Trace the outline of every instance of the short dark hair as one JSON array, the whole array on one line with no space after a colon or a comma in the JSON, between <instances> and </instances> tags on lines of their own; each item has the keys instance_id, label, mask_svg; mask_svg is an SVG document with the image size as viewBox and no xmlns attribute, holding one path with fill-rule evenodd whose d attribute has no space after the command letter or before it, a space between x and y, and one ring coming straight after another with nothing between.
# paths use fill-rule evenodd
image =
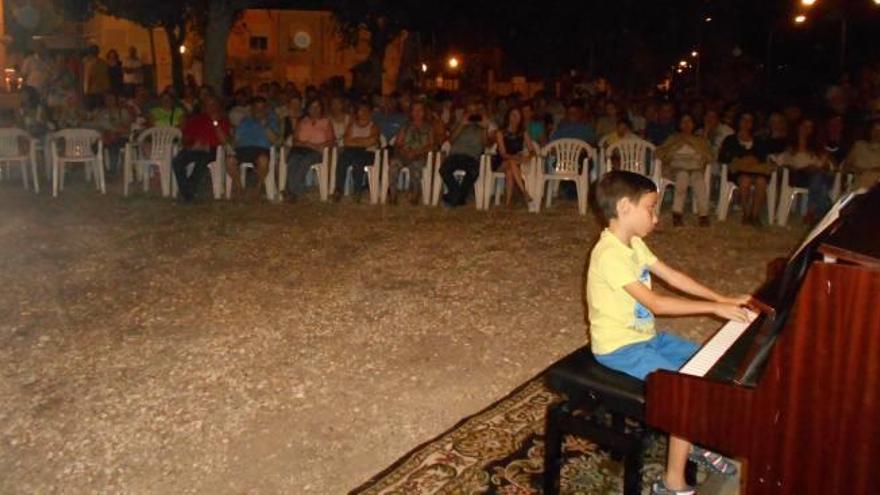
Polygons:
<instances>
[{"instance_id":1,"label":"short dark hair","mask_svg":"<svg viewBox=\"0 0 880 495\"><path fill-rule=\"evenodd\" d=\"M616 170L604 174L597 187L596 201L606 222L617 217L617 204L623 197L636 204L644 194L658 191L657 186L652 179L638 173Z\"/></svg>"}]
</instances>

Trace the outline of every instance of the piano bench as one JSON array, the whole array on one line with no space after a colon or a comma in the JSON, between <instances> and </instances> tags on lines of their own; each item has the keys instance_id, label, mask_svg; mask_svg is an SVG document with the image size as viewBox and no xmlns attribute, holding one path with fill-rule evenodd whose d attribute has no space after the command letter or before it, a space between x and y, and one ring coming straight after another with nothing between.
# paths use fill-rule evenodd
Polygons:
<instances>
[{"instance_id":1,"label":"piano bench","mask_svg":"<svg viewBox=\"0 0 880 495\"><path fill-rule=\"evenodd\" d=\"M550 367L544 377L549 388L565 396L565 401L548 407L545 432L544 495L555 495L559 493L559 477L561 466L562 443L565 434L573 434L587 439L601 447L610 450L613 456L624 460L624 495L640 495L643 445L645 438L645 429L642 425L645 407L644 382L630 376L605 367L596 361L588 345L570 354ZM632 421L627 425L627 419Z\"/></svg>"}]
</instances>

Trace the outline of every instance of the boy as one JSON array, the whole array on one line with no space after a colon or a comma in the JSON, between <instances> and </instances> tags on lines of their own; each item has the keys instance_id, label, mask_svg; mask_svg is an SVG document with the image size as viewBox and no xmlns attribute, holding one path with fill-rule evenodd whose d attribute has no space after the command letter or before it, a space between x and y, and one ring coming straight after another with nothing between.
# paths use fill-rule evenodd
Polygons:
<instances>
[{"instance_id":1,"label":"boy","mask_svg":"<svg viewBox=\"0 0 880 495\"><path fill-rule=\"evenodd\" d=\"M728 320L748 321L747 311L740 306L748 302L748 295L732 298L722 296L657 259L641 239L653 230L657 222L656 206L659 199L656 186L650 178L632 172L612 171L605 175L598 185L597 198L598 204L608 224L591 254L586 289L589 311L591 346L598 363L643 380L649 373L657 369L677 370L697 351L698 345L667 333L654 331L654 315L678 315L713 314ZM684 481L684 468L689 457L713 470L732 475L736 469L730 461L717 454L695 447L683 439L670 435L666 475L652 486L652 493L660 495L691 495L696 492ZM651 274L656 275L681 292L695 296L698 300L661 295L651 290Z\"/></svg>"}]
</instances>

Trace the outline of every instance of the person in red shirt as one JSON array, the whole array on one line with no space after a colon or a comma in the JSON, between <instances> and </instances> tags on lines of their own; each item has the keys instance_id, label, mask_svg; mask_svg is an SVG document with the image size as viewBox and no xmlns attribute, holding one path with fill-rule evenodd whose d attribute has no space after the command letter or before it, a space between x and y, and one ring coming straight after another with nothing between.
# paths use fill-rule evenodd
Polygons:
<instances>
[{"instance_id":1,"label":"person in red shirt","mask_svg":"<svg viewBox=\"0 0 880 495\"><path fill-rule=\"evenodd\" d=\"M224 114L216 97L210 96L204 100L204 111L190 117L186 122L182 130L182 135L184 148L176 155L172 162L172 167L177 181L180 194L180 200L185 203L192 202L195 198L196 189L206 174L208 164L215 160L215 150L226 143L230 134L230 122ZM190 163L194 163L194 168L191 174L187 176L187 168ZM222 148L216 152L224 152Z\"/></svg>"}]
</instances>

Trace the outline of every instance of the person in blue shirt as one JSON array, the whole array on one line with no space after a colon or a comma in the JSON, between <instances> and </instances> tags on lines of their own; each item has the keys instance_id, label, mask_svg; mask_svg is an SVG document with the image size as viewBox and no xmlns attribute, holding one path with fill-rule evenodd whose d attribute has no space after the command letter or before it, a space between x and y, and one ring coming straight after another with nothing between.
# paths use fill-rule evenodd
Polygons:
<instances>
[{"instance_id":1,"label":"person in blue shirt","mask_svg":"<svg viewBox=\"0 0 880 495\"><path fill-rule=\"evenodd\" d=\"M656 146L660 146L673 134L677 132L676 121L675 119L676 115L675 106L671 103L666 103L662 104L658 113L658 120L647 124L645 131L645 135L648 140Z\"/></svg>"},{"instance_id":2,"label":"person in blue shirt","mask_svg":"<svg viewBox=\"0 0 880 495\"><path fill-rule=\"evenodd\" d=\"M597 140L595 129L586 121L583 106L577 101L573 101L567 105L565 118L561 121L551 135L550 140L562 139L566 138L571 139L578 139L594 146Z\"/></svg>"},{"instance_id":3,"label":"person in blue shirt","mask_svg":"<svg viewBox=\"0 0 880 495\"><path fill-rule=\"evenodd\" d=\"M381 135L386 141L386 143L390 142L407 123L408 119L406 115L400 111L397 102L397 94L382 96L381 103L373 114L373 121L378 125Z\"/></svg>"},{"instance_id":4,"label":"person in blue shirt","mask_svg":"<svg viewBox=\"0 0 880 495\"><path fill-rule=\"evenodd\" d=\"M270 111L267 101L264 97L255 97L251 102L251 110L250 115L244 118L235 130L235 156L227 159L227 171L236 197L243 194L239 166L240 162L253 164L257 179L254 187L248 190L247 196L253 199L259 197L260 189L269 170L270 149L279 141L280 132L278 119L274 111Z\"/></svg>"}]
</instances>

